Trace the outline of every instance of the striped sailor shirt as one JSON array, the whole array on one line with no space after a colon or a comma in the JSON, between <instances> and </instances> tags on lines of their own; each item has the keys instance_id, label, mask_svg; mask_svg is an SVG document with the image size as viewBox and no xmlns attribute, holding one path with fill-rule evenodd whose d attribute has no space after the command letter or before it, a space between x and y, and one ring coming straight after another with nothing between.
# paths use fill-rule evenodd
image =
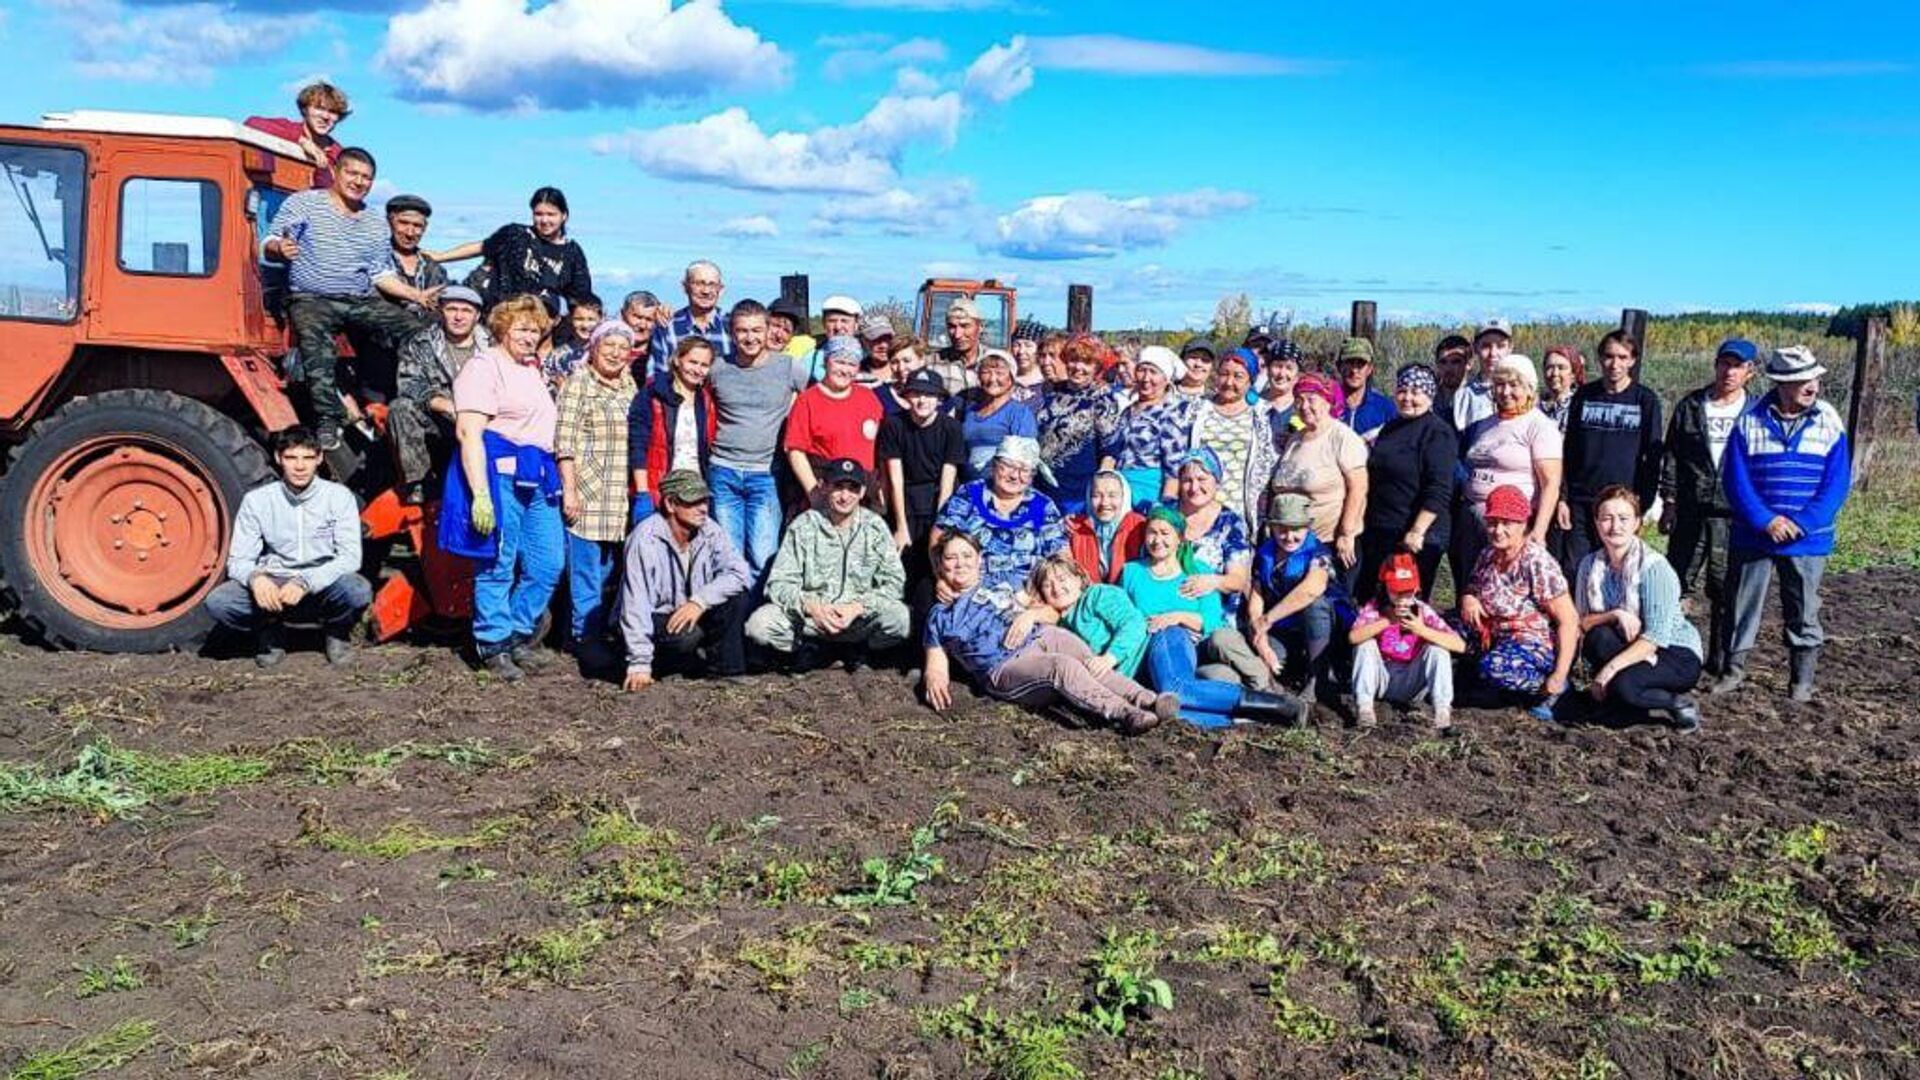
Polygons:
<instances>
[{"instance_id":1,"label":"striped sailor shirt","mask_svg":"<svg viewBox=\"0 0 1920 1080\"><path fill-rule=\"evenodd\" d=\"M394 273L389 229L383 212L364 206L357 212L343 212L335 203L329 190L304 190L286 198L268 228L268 237L293 240L300 250L289 266L289 286L292 294L350 298L365 297L374 294L374 280Z\"/></svg>"}]
</instances>

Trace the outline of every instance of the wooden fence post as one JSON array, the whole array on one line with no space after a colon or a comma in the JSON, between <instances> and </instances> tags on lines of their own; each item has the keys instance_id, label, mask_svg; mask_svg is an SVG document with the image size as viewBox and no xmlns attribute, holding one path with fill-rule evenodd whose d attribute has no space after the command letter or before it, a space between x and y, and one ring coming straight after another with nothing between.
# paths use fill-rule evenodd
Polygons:
<instances>
[{"instance_id":1,"label":"wooden fence post","mask_svg":"<svg viewBox=\"0 0 1920 1080\"><path fill-rule=\"evenodd\" d=\"M1629 336L1634 344L1635 361L1633 371L1633 377L1636 382L1641 380L1641 371L1645 356L1648 317L1648 312L1642 309L1627 308L1622 310L1621 327Z\"/></svg>"},{"instance_id":2,"label":"wooden fence post","mask_svg":"<svg viewBox=\"0 0 1920 1080\"><path fill-rule=\"evenodd\" d=\"M1068 289L1066 327L1068 333L1085 333L1092 331L1092 314L1093 292L1091 285L1070 284Z\"/></svg>"},{"instance_id":3,"label":"wooden fence post","mask_svg":"<svg viewBox=\"0 0 1920 1080\"><path fill-rule=\"evenodd\" d=\"M1888 322L1884 317L1874 316L1865 320L1857 340L1848 417L1848 432L1854 487L1862 491L1867 487L1869 467L1872 461L1878 392L1884 377Z\"/></svg>"},{"instance_id":4,"label":"wooden fence post","mask_svg":"<svg viewBox=\"0 0 1920 1080\"><path fill-rule=\"evenodd\" d=\"M811 335L811 325L810 284L808 274L791 274L780 277L780 296L782 300L796 306L805 314L808 325L798 328L796 332Z\"/></svg>"},{"instance_id":5,"label":"wooden fence post","mask_svg":"<svg viewBox=\"0 0 1920 1080\"><path fill-rule=\"evenodd\" d=\"M1350 331L1351 336L1365 338L1370 343L1377 344L1377 302L1366 300L1357 300L1351 304Z\"/></svg>"}]
</instances>

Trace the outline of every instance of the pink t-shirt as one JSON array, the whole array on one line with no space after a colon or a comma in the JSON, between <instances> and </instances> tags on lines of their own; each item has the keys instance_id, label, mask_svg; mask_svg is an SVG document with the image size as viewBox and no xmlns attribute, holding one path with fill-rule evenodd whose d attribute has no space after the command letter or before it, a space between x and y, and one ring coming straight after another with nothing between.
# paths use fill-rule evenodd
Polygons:
<instances>
[{"instance_id":1,"label":"pink t-shirt","mask_svg":"<svg viewBox=\"0 0 1920 1080\"><path fill-rule=\"evenodd\" d=\"M1530 409L1520 416L1497 421L1483 428L1465 453L1465 462L1469 473L1467 497L1477 516L1484 511L1487 498L1495 488L1505 485L1517 486L1532 502L1536 491L1534 468L1535 460L1561 460L1563 437L1555 421L1536 409Z\"/></svg>"},{"instance_id":2,"label":"pink t-shirt","mask_svg":"<svg viewBox=\"0 0 1920 1080\"><path fill-rule=\"evenodd\" d=\"M1375 639L1385 661L1397 663L1410 663L1425 643L1421 638L1403 629L1396 623L1392 623ZM1450 627L1432 607L1424 602L1414 600L1423 624L1434 631L1449 631ZM1369 601L1361 607L1353 625L1357 628L1386 620L1375 601Z\"/></svg>"},{"instance_id":3,"label":"pink t-shirt","mask_svg":"<svg viewBox=\"0 0 1920 1080\"><path fill-rule=\"evenodd\" d=\"M493 346L476 354L461 368L452 385L456 411L481 413L490 417L486 428L517 444L553 452L558 410L539 365L518 364L501 347Z\"/></svg>"}]
</instances>

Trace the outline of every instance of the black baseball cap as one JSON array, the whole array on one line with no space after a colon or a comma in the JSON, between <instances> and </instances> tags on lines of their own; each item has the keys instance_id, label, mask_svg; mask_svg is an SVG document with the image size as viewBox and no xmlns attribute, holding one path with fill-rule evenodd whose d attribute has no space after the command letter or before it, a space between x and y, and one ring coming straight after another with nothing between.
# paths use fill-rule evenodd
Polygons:
<instances>
[{"instance_id":1,"label":"black baseball cap","mask_svg":"<svg viewBox=\"0 0 1920 1080\"><path fill-rule=\"evenodd\" d=\"M870 483L867 470L858 462L850 458L836 458L826 464L821 478L823 483L829 487L839 484L850 484L864 488Z\"/></svg>"},{"instance_id":2,"label":"black baseball cap","mask_svg":"<svg viewBox=\"0 0 1920 1080\"><path fill-rule=\"evenodd\" d=\"M922 393L935 395L943 399L949 396L949 391L945 381L939 374L922 367L912 373L899 392L903 394Z\"/></svg>"}]
</instances>

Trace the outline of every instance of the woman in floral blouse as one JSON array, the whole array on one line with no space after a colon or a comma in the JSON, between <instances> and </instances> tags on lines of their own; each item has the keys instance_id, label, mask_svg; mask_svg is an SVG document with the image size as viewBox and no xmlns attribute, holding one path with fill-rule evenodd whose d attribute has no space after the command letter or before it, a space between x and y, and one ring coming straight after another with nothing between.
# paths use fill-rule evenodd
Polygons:
<instances>
[{"instance_id":1,"label":"woman in floral blouse","mask_svg":"<svg viewBox=\"0 0 1920 1080\"><path fill-rule=\"evenodd\" d=\"M1459 611L1479 654L1478 673L1482 684L1506 699L1524 701L1537 718L1550 721L1557 698L1565 691L1578 644L1580 621L1563 572L1542 544L1528 535L1527 523L1534 510L1530 499L1518 487L1506 485L1493 489L1486 501L1487 544L1476 564Z\"/></svg>"},{"instance_id":2,"label":"woman in floral blouse","mask_svg":"<svg viewBox=\"0 0 1920 1080\"><path fill-rule=\"evenodd\" d=\"M1091 334L1079 334L1069 341L1063 354L1066 379L1054 387L1037 411L1042 472L1038 487L1067 514L1084 511L1086 487L1105 456L1111 453L1119 418L1119 401L1100 376L1106 346Z\"/></svg>"},{"instance_id":3,"label":"woman in floral blouse","mask_svg":"<svg viewBox=\"0 0 1920 1080\"><path fill-rule=\"evenodd\" d=\"M1141 348L1135 371L1135 400L1119 416L1111 453L1102 464L1103 469L1115 469L1124 475L1136 496L1153 502L1170 500L1175 494L1174 468L1184 454L1192 421L1193 400L1169 391L1181 369L1178 357L1165 347L1152 345Z\"/></svg>"}]
</instances>

